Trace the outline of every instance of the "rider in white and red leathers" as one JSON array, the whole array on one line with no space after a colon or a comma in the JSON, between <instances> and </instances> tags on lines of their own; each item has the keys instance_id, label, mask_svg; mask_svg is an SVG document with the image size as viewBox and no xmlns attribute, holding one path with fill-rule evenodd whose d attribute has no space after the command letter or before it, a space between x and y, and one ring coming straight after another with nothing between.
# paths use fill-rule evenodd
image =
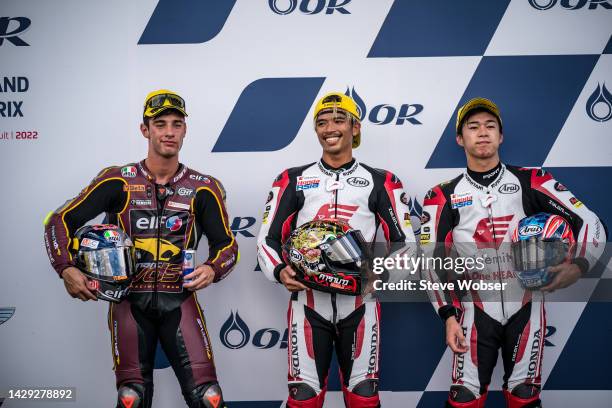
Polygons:
<instances>
[{"instance_id":1,"label":"rider in white and red leathers","mask_svg":"<svg viewBox=\"0 0 612 408\"><path fill-rule=\"evenodd\" d=\"M541 212L560 215L570 223L577 243L576 256L572 261L583 274L594 264L602 252L606 241L606 230L598 217L550 174L540 169L521 168L503 164L498 161L498 165L483 172L472 171L469 167L460 177L436 186L427 193L423 207L421 242L426 255L445 257L453 250L456 256L482 259L480 268L475 268L463 275L462 279L504 284L503 290L460 291L436 290L431 292L433 304L442 319L456 318L462 327L468 352L454 354L452 370L452 384L447 406L473 408L484 407L487 390L501 346L504 365L504 391L508 408L540 407L541 367L546 327L543 292L523 290L515 276L510 245L512 232L522 218ZM457 128L475 112L489 112L500 121L498 108L489 101L480 98L467 103ZM439 269L423 270L424 278L433 282L446 283L458 278L458 274Z\"/></svg>"},{"instance_id":2,"label":"rider in white and red leathers","mask_svg":"<svg viewBox=\"0 0 612 408\"><path fill-rule=\"evenodd\" d=\"M387 242L400 246L411 255L415 254L416 244L410 221L410 212L401 182L392 173L367 166L354 159L334 169L323 160L286 170L277 177L269 194L258 239L258 257L260 266L268 279L281 283L280 272L287 266L283 260L281 247L291 231L309 221L327 218L336 218L346 221L354 229L360 230L366 242L374 242L377 229L381 225ZM379 327L380 311L378 302L364 302L362 296L351 296L314 290L292 292L288 313L288 321L290 345L288 349L289 370L288 374L289 392L288 407L322 407L333 348L335 346L339 363L345 402L348 407L379 407L378 389L379 353L380 334ZM346 95L332 94L337 100L339 110L351 102L346 112L356 113L354 102Z\"/></svg>"}]
</instances>

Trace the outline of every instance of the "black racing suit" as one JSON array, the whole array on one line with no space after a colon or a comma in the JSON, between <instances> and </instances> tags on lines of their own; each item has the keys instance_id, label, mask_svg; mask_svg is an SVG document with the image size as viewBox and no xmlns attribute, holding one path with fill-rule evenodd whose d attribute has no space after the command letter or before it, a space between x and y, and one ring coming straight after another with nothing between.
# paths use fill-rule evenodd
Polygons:
<instances>
[{"instance_id":1,"label":"black racing suit","mask_svg":"<svg viewBox=\"0 0 612 408\"><path fill-rule=\"evenodd\" d=\"M134 243L136 255L136 274L127 299L118 304L110 304L109 320L117 387L127 384L140 384L144 386L144 405L149 405L152 397L152 379L156 346L159 341L177 376L184 396L189 406L198 406L197 386L217 382L212 351L203 314L195 293L182 288L182 249L197 249L202 233L208 238L209 255L205 263L215 271L214 283L220 281L232 270L238 259L238 248L230 228L224 202L225 194L220 181L180 165L178 171L164 187L157 184L143 162L104 169L85 189L50 215L45 224L45 241L51 264L59 275L66 267L74 265L73 238L76 230L90 220L105 212L107 221L117 225L129 235Z\"/></svg>"},{"instance_id":2,"label":"black racing suit","mask_svg":"<svg viewBox=\"0 0 612 408\"><path fill-rule=\"evenodd\" d=\"M508 407L538 406L541 383L541 369L546 322L543 292L523 290L514 272L510 243L512 233L521 219L542 212L560 215L570 223L577 245L575 262L584 274L601 255L606 241L606 229L595 214L591 211L549 173L539 169L520 168L500 163L497 167L485 173L477 173L469 170L451 181L436 186L427 193L424 201L421 231L421 242L425 255L443 258L453 252L462 258L479 257L484 268L474 268L459 276L446 269L424 269L424 278L435 283L449 283L457 278L497 285L502 290L441 290L442 286L431 292L434 307L444 321L454 314L462 326L470 351L453 357L452 384L448 405L455 407L483 407L487 390L500 348L504 362L504 389Z\"/></svg>"}]
</instances>

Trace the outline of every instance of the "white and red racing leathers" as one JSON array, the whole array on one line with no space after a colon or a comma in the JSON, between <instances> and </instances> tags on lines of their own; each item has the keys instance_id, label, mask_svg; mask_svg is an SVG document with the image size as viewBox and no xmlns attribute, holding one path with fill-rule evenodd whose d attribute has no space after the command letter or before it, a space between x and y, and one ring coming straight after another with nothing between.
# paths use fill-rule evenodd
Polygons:
<instances>
[{"instance_id":1,"label":"white and red racing leathers","mask_svg":"<svg viewBox=\"0 0 612 408\"><path fill-rule=\"evenodd\" d=\"M283 171L276 179L268 196L258 241L258 257L261 268L267 278L275 282L279 281L280 270L286 266L282 256L281 246L293 229L309 221L326 218L335 218L347 221L352 228L360 230L366 242L373 243L379 224L382 228L386 241L402 248L410 256L416 253L416 244L410 221L408 201L400 180L388 171L375 169L354 160L335 170L322 161ZM336 347L346 404L350 407L376 407L379 403L377 391L380 334L379 329L380 308L377 302L364 302L362 296L351 296L312 290L305 290L292 293L288 314L290 346L288 352L289 407L320 407L323 402L333 347ZM305 385L313 398L298 398Z\"/></svg>"},{"instance_id":2,"label":"white and red racing leathers","mask_svg":"<svg viewBox=\"0 0 612 408\"><path fill-rule=\"evenodd\" d=\"M430 293L434 307L444 320L453 315L457 317L464 331L469 351L454 356L453 362L451 395L447 406L466 407L482 407L500 347L504 363L504 389L509 407L538 406L545 330L544 296L542 292L524 290L515 276L510 245L512 232L522 218L542 212L560 215L570 223L577 243L576 254L572 262L577 264L583 273L593 266L603 251L606 240L606 230L598 217L550 174L540 169L521 168L501 164L486 174L466 171L457 178L434 187L427 194L424 201L421 229L421 243L425 256L444 257L452 252L455 257L481 259L474 268L462 274L436 267L423 268L422 272L425 279L442 284L455 281L455 290L440 287ZM457 291L457 278L473 282L500 283L501 290L470 290ZM452 398L467 391L476 399L471 404L460 397Z\"/></svg>"}]
</instances>

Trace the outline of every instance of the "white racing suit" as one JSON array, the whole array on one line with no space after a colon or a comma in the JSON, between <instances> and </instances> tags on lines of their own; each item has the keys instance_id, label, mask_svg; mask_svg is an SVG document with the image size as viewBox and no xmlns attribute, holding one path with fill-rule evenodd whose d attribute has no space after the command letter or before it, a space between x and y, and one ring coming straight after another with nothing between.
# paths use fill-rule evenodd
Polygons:
<instances>
[{"instance_id":1,"label":"white racing suit","mask_svg":"<svg viewBox=\"0 0 612 408\"><path fill-rule=\"evenodd\" d=\"M309 221L326 218L336 218L346 221L354 229L360 230L366 242L374 242L377 229L381 224L387 243L393 243L410 256L416 253L416 244L410 221L408 201L400 181L390 172L369 167L354 160L338 169L333 169L322 161L283 171L274 182L267 201L258 240L258 257L261 268L268 279L278 283L280 270L285 267L281 247L292 230ZM324 400L329 369L334 346L338 359L345 402L348 407L379 407L378 388L380 337L379 327L380 311L378 302L364 302L362 296L351 296L312 290L304 290L292 293L288 314L289 341L288 354L288 376L289 390L288 407L321 407Z\"/></svg>"},{"instance_id":2,"label":"white racing suit","mask_svg":"<svg viewBox=\"0 0 612 408\"><path fill-rule=\"evenodd\" d=\"M462 326L469 351L453 356L452 384L447 407L484 407L487 389L501 347L504 364L504 393L508 407L540 407L541 371L546 323L543 292L523 290L515 275L510 244L512 233L521 219L542 212L560 215L570 223L577 243L576 254L572 262L579 266L583 274L592 267L603 251L606 240L606 231L599 218L549 173L539 169L520 168L502 164L483 177L490 177L491 183L487 186L478 183L466 172L449 182L440 184L429 191L424 201L421 231L421 243L425 255L444 257L452 253L456 257L480 257L479 270L475 268L462 274L434 267L422 270L423 278L433 282L444 283L459 279L477 282L506 284L499 290L477 290L464 288L463 292L455 290L432 290L430 296L435 308L444 321L453 314Z\"/></svg>"}]
</instances>

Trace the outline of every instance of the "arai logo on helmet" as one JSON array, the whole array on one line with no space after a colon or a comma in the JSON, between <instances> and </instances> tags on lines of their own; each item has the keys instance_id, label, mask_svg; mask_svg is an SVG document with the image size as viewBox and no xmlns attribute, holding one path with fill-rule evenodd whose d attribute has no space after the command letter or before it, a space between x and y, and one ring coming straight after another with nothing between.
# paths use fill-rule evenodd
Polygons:
<instances>
[{"instance_id":1,"label":"arai logo on helmet","mask_svg":"<svg viewBox=\"0 0 612 408\"><path fill-rule=\"evenodd\" d=\"M292 248L289 253L290 259L292 262L296 262L297 263L302 261L303 259L303 255L297 250L293 248Z\"/></svg>"},{"instance_id":2,"label":"arai logo on helmet","mask_svg":"<svg viewBox=\"0 0 612 408\"><path fill-rule=\"evenodd\" d=\"M182 220L177 216L172 216L166 220L166 228L170 230L171 231L177 231L181 228L182 224Z\"/></svg>"},{"instance_id":3,"label":"arai logo on helmet","mask_svg":"<svg viewBox=\"0 0 612 408\"><path fill-rule=\"evenodd\" d=\"M355 187L365 187L369 185L370 183L369 181L363 178L359 177L350 177L347 181L348 184Z\"/></svg>"},{"instance_id":4,"label":"arai logo on helmet","mask_svg":"<svg viewBox=\"0 0 612 408\"><path fill-rule=\"evenodd\" d=\"M541 226L537 225L530 224L522 227L519 230L519 234L522 236L532 236L537 235L541 233L543 229Z\"/></svg>"}]
</instances>

